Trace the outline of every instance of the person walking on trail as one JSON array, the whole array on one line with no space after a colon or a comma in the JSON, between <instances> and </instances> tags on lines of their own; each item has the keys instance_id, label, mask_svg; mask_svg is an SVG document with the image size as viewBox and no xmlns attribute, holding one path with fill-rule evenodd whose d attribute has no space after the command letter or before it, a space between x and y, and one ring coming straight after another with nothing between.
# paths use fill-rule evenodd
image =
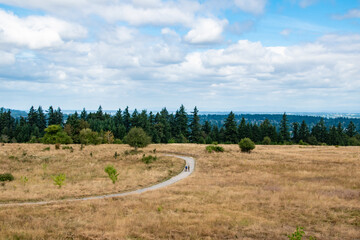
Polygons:
<instances>
[{"instance_id":1,"label":"person walking on trail","mask_svg":"<svg viewBox=\"0 0 360 240\"><path fill-rule=\"evenodd\" d=\"M190 165L188 165L188 170L190 173Z\"/></svg>"},{"instance_id":2,"label":"person walking on trail","mask_svg":"<svg viewBox=\"0 0 360 240\"><path fill-rule=\"evenodd\" d=\"M187 172L188 166L185 166L185 172Z\"/></svg>"}]
</instances>

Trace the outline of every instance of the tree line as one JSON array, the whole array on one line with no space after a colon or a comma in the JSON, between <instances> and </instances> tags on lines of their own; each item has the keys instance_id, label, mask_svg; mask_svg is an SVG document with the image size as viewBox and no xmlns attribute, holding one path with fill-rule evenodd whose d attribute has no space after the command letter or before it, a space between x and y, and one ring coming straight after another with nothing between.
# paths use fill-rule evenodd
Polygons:
<instances>
[{"instance_id":1,"label":"tree line","mask_svg":"<svg viewBox=\"0 0 360 240\"><path fill-rule=\"evenodd\" d=\"M84 109L79 113L70 114L66 120L60 108L55 109L51 106L45 112L40 105L37 109L31 107L26 117L14 118L11 114L11 110L0 109L0 142L34 143L38 142L53 143L59 141L63 143L82 143L86 144L121 143L132 127L142 128L151 139L152 143L204 143L209 144L214 142L221 143L237 143L244 138L249 138L257 144L307 144L316 145L320 144L335 145L360 145L360 135L356 128L355 124L351 121L345 126L340 123L327 127L323 118L310 128L305 121L289 123L288 118L285 112L278 128L266 118L260 123L251 123L243 117L239 124L235 119L235 115L232 111L227 116L222 127L205 120L202 124L196 106L189 115L182 104L175 113L170 113L165 107L159 112L155 113L144 110L140 111L136 109L130 113L129 108L120 109L113 115L103 112L101 105L96 112L88 112Z\"/></svg>"}]
</instances>

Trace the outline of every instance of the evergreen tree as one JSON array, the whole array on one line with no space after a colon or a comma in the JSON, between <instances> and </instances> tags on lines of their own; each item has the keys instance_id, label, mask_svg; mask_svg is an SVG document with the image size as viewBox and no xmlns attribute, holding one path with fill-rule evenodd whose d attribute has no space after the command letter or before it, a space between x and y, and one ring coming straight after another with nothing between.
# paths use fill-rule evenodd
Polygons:
<instances>
[{"instance_id":1,"label":"evergreen tree","mask_svg":"<svg viewBox=\"0 0 360 240\"><path fill-rule=\"evenodd\" d=\"M239 135L238 139L242 139L250 136L248 136L247 128L246 124L245 119L243 116L242 118L238 128L238 137Z\"/></svg>"},{"instance_id":2,"label":"evergreen tree","mask_svg":"<svg viewBox=\"0 0 360 240\"><path fill-rule=\"evenodd\" d=\"M328 132L323 118L321 118L321 120L314 126L312 130L311 135L315 137L318 142L323 143L327 143L328 141Z\"/></svg>"},{"instance_id":3,"label":"evergreen tree","mask_svg":"<svg viewBox=\"0 0 360 240\"><path fill-rule=\"evenodd\" d=\"M202 138L201 131L200 119L198 115L198 111L196 105L192 114L192 119L190 125L191 134L190 135L190 141L194 143L200 143L200 139Z\"/></svg>"},{"instance_id":4,"label":"evergreen tree","mask_svg":"<svg viewBox=\"0 0 360 240\"><path fill-rule=\"evenodd\" d=\"M341 122L339 122L337 128L337 133L339 137L339 145L345 145L345 136L343 128Z\"/></svg>"},{"instance_id":5,"label":"evergreen tree","mask_svg":"<svg viewBox=\"0 0 360 240\"><path fill-rule=\"evenodd\" d=\"M59 106L58 108L54 113L57 126L58 125L63 126L63 114Z\"/></svg>"},{"instance_id":6,"label":"evergreen tree","mask_svg":"<svg viewBox=\"0 0 360 240\"><path fill-rule=\"evenodd\" d=\"M329 134L329 138L327 144L334 145L339 145L341 141L340 138L340 137L337 130L335 126L332 126L330 129Z\"/></svg>"},{"instance_id":7,"label":"evergreen tree","mask_svg":"<svg viewBox=\"0 0 360 240\"><path fill-rule=\"evenodd\" d=\"M84 107L80 115L80 119L86 121L87 119L87 115L88 117L87 111L85 109Z\"/></svg>"},{"instance_id":8,"label":"evergreen tree","mask_svg":"<svg viewBox=\"0 0 360 240\"><path fill-rule=\"evenodd\" d=\"M114 121L116 126L118 127L119 125L123 125L123 118L121 109L119 108L114 117Z\"/></svg>"},{"instance_id":9,"label":"evergreen tree","mask_svg":"<svg viewBox=\"0 0 360 240\"><path fill-rule=\"evenodd\" d=\"M203 125L202 126L202 130L206 135L207 137L211 132L211 125L209 121L205 121Z\"/></svg>"},{"instance_id":10,"label":"evergreen tree","mask_svg":"<svg viewBox=\"0 0 360 240\"><path fill-rule=\"evenodd\" d=\"M308 126L307 125L305 121L303 120L300 126L299 133L299 141L302 140L303 142L307 142L309 135L310 135Z\"/></svg>"},{"instance_id":11,"label":"evergreen tree","mask_svg":"<svg viewBox=\"0 0 360 240\"><path fill-rule=\"evenodd\" d=\"M219 129L217 125L213 125L211 130L210 137L212 140L213 141L217 142L221 142L220 136Z\"/></svg>"},{"instance_id":12,"label":"evergreen tree","mask_svg":"<svg viewBox=\"0 0 360 240\"><path fill-rule=\"evenodd\" d=\"M235 120L235 116L233 112L231 111L225 121L224 128L224 134L225 142L233 143L237 143L238 141L238 137L237 126Z\"/></svg>"},{"instance_id":13,"label":"evergreen tree","mask_svg":"<svg viewBox=\"0 0 360 240\"><path fill-rule=\"evenodd\" d=\"M38 115L37 124L36 124L39 129L40 133L41 137L42 136L47 125L46 124L46 117L43 110L41 106L39 106L38 109Z\"/></svg>"},{"instance_id":14,"label":"evergreen tree","mask_svg":"<svg viewBox=\"0 0 360 240\"><path fill-rule=\"evenodd\" d=\"M184 106L182 104L179 109L179 110L176 111L175 117L176 135L175 137L177 138L181 138L183 137L188 138L189 134L188 127L188 117Z\"/></svg>"},{"instance_id":15,"label":"evergreen tree","mask_svg":"<svg viewBox=\"0 0 360 240\"><path fill-rule=\"evenodd\" d=\"M127 133L130 130L131 126L131 118L128 107L126 107L123 113L123 120L126 131Z\"/></svg>"},{"instance_id":16,"label":"evergreen tree","mask_svg":"<svg viewBox=\"0 0 360 240\"><path fill-rule=\"evenodd\" d=\"M104 115L102 110L102 106L100 105L95 115L97 120L104 120Z\"/></svg>"},{"instance_id":17,"label":"evergreen tree","mask_svg":"<svg viewBox=\"0 0 360 240\"><path fill-rule=\"evenodd\" d=\"M57 123L56 114L55 116L54 110L52 106L50 106L48 112L48 125L56 125Z\"/></svg>"},{"instance_id":18,"label":"evergreen tree","mask_svg":"<svg viewBox=\"0 0 360 240\"><path fill-rule=\"evenodd\" d=\"M356 135L356 127L355 125L351 120L346 129L346 136L347 134L350 138Z\"/></svg>"},{"instance_id":19,"label":"evergreen tree","mask_svg":"<svg viewBox=\"0 0 360 240\"><path fill-rule=\"evenodd\" d=\"M171 130L170 126L169 121L170 116L166 108L163 108L161 111L159 116L160 116L159 122L162 126L162 135L161 142L164 143L168 143L171 138Z\"/></svg>"},{"instance_id":20,"label":"evergreen tree","mask_svg":"<svg viewBox=\"0 0 360 240\"><path fill-rule=\"evenodd\" d=\"M139 116L139 126L145 131L147 135L151 136L150 122L148 116L147 112L146 110L142 110Z\"/></svg>"},{"instance_id":21,"label":"evergreen tree","mask_svg":"<svg viewBox=\"0 0 360 240\"><path fill-rule=\"evenodd\" d=\"M299 132L299 124L298 122L294 122L293 124L292 122L292 140L294 143L298 143L300 141Z\"/></svg>"},{"instance_id":22,"label":"evergreen tree","mask_svg":"<svg viewBox=\"0 0 360 240\"><path fill-rule=\"evenodd\" d=\"M134 127L140 127L140 121L139 114L137 110L138 109L135 109L132 114L131 117L131 126Z\"/></svg>"},{"instance_id":23,"label":"evergreen tree","mask_svg":"<svg viewBox=\"0 0 360 240\"><path fill-rule=\"evenodd\" d=\"M280 135L282 139L282 141L289 141L290 139L290 135L288 126L288 122L286 113L284 113L280 124Z\"/></svg>"},{"instance_id":24,"label":"evergreen tree","mask_svg":"<svg viewBox=\"0 0 360 240\"><path fill-rule=\"evenodd\" d=\"M38 114L36 110L35 110L33 106L31 106L31 107L28 114L27 121L30 126L35 125L37 124L38 120Z\"/></svg>"}]
</instances>

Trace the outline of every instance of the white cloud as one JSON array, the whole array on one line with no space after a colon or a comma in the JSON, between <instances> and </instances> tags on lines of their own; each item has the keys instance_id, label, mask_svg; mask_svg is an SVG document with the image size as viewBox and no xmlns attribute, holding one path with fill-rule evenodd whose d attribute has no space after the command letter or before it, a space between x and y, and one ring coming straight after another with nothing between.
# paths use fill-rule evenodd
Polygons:
<instances>
[{"instance_id":1,"label":"white cloud","mask_svg":"<svg viewBox=\"0 0 360 240\"><path fill-rule=\"evenodd\" d=\"M15 63L15 58L14 54L8 52L2 51L0 49L0 65L10 65Z\"/></svg>"},{"instance_id":2,"label":"white cloud","mask_svg":"<svg viewBox=\"0 0 360 240\"><path fill-rule=\"evenodd\" d=\"M25 1L19 0L0 0L0 3L35 9L41 9L50 12L55 15L60 16L65 16L73 18L82 18L87 15L95 14L110 22L123 21L133 25L143 25L147 24L164 26L179 25L184 25L189 26L195 17L195 13L200 9L200 4L196 2L187 0L182 0L178 2L154 0L138 0L126 1L108 0L104 1L98 0L79 0L75 1L71 0L49 0L45 1L37 0L29 0Z\"/></svg>"},{"instance_id":3,"label":"white cloud","mask_svg":"<svg viewBox=\"0 0 360 240\"><path fill-rule=\"evenodd\" d=\"M360 18L360 9L353 9L349 10L346 14L342 15L335 15L334 18L338 20L340 20L352 18Z\"/></svg>"},{"instance_id":4,"label":"white cloud","mask_svg":"<svg viewBox=\"0 0 360 240\"><path fill-rule=\"evenodd\" d=\"M263 13L267 2L267 0L250 0L252 1L246 0L235 0L235 2L236 6L240 8L243 11L248 12L253 14L258 15Z\"/></svg>"},{"instance_id":5,"label":"white cloud","mask_svg":"<svg viewBox=\"0 0 360 240\"><path fill-rule=\"evenodd\" d=\"M280 33L281 35L286 36L290 35L291 33L291 29L283 29Z\"/></svg>"},{"instance_id":6,"label":"white cloud","mask_svg":"<svg viewBox=\"0 0 360 240\"><path fill-rule=\"evenodd\" d=\"M299 3L300 7L305 8L314 4L319 1L317 0L301 0Z\"/></svg>"},{"instance_id":7,"label":"white cloud","mask_svg":"<svg viewBox=\"0 0 360 240\"><path fill-rule=\"evenodd\" d=\"M200 18L202 19L198 19L194 25L193 29L191 30L185 35L184 40L190 43L195 44L203 44L216 43L221 41L222 39L222 34L224 26L228 24L227 20L221 20L206 18Z\"/></svg>"},{"instance_id":8,"label":"white cloud","mask_svg":"<svg viewBox=\"0 0 360 240\"><path fill-rule=\"evenodd\" d=\"M42 16L31 16L24 18L20 18L11 13L0 10L0 43L13 44L20 46L25 46L32 49L36 49L55 46L63 43L63 40L68 40L81 38L86 36L87 32L86 29L79 25L66 22L52 17Z\"/></svg>"}]
</instances>

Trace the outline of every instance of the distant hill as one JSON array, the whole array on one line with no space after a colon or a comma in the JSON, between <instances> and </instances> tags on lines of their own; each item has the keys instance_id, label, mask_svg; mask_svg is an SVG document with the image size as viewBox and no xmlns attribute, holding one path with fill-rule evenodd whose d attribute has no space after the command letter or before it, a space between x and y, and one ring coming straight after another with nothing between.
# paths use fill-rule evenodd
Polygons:
<instances>
[{"instance_id":1,"label":"distant hill","mask_svg":"<svg viewBox=\"0 0 360 240\"><path fill-rule=\"evenodd\" d=\"M27 117L28 113L26 111L18 110L3 108L5 112L6 111L10 110L11 112L11 116L15 118L16 119L17 119L21 117Z\"/></svg>"},{"instance_id":2,"label":"distant hill","mask_svg":"<svg viewBox=\"0 0 360 240\"><path fill-rule=\"evenodd\" d=\"M351 121L356 125L357 129L360 129L360 118L336 117L332 118L328 117L313 116L295 115L287 115L287 117L289 124L296 122L300 123L304 120L309 127L311 128L323 118L326 126L329 127L341 123L343 127L346 127L349 123ZM235 114L235 119L237 122L239 124L243 116L247 122L254 124L258 124L258 125L266 119L267 119L274 125L278 128L280 124L283 114ZM212 125L216 125L219 127L223 126L228 115L227 113L222 115L218 114L209 114L205 115L199 115L201 124L208 120Z\"/></svg>"}]
</instances>

